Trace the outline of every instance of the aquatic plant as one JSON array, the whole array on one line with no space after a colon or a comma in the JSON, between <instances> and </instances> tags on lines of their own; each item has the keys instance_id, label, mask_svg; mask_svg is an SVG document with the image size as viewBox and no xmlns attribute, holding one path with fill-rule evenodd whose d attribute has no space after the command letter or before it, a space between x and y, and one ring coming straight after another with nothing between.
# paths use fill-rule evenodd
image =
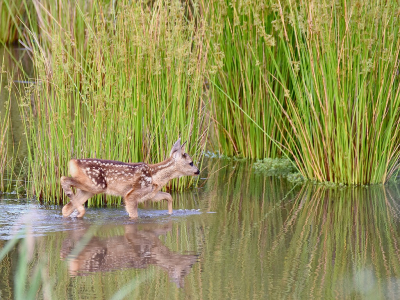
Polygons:
<instances>
[{"instance_id":1,"label":"aquatic plant","mask_svg":"<svg viewBox=\"0 0 400 300\"><path fill-rule=\"evenodd\" d=\"M223 0L225 1L212 1L209 20L212 33L211 37L210 70L209 84L212 89L213 109L213 119L216 132L212 142L219 151L229 156L239 155L252 158L277 157L282 155L281 148L276 145L283 141L281 133L276 123L284 121L279 116L283 113L269 93L268 86L276 67L266 54L268 50L275 51L276 39L272 34L274 15L266 5L265 1L246 1L246 2ZM271 82L272 87L278 98L283 100L283 90L278 83ZM276 60L285 55L283 51L276 51ZM286 70L280 70L283 74Z\"/></svg>"},{"instance_id":2,"label":"aquatic plant","mask_svg":"<svg viewBox=\"0 0 400 300\"><path fill-rule=\"evenodd\" d=\"M6 76L5 71L1 69L0 72L0 96L5 96L3 101L0 102L1 107L0 108L0 191L3 191L7 188L5 187L10 185L10 172L11 167L9 166L13 164L12 157L8 156L9 148L13 145L9 145L10 120L11 102L11 94L7 93L7 89L10 89L10 85L5 85L5 79L3 82L3 76ZM2 64L4 64L4 56L3 58Z\"/></svg>"},{"instance_id":3,"label":"aquatic plant","mask_svg":"<svg viewBox=\"0 0 400 300\"><path fill-rule=\"evenodd\" d=\"M23 15L21 13L23 10L23 0L16 1L2 0L0 2L0 44L10 44L16 41L18 37L18 24L19 24L17 16Z\"/></svg>"},{"instance_id":4,"label":"aquatic plant","mask_svg":"<svg viewBox=\"0 0 400 300\"><path fill-rule=\"evenodd\" d=\"M277 48L286 55L278 57L270 51L270 57L275 66L275 78L286 92L283 104L280 96L275 93L272 86L269 87L270 96L276 99L288 121L278 123L285 137L284 145L304 177L321 182L326 181L345 184L369 184L386 182L398 167L399 162L400 122L400 78L398 74L400 46L399 34L400 30L396 3L366 2L361 3L349 1L337 3L311 1L295 5L291 1L281 1L275 7L276 19L273 24L280 38L277 42Z\"/></svg>"},{"instance_id":5,"label":"aquatic plant","mask_svg":"<svg viewBox=\"0 0 400 300\"><path fill-rule=\"evenodd\" d=\"M287 175L291 173L294 173L296 170L293 165L293 164L289 159L285 158L279 158L275 159L269 158L264 158L266 159L258 160L253 163L253 168L258 172L260 172L268 176L282 176Z\"/></svg>"},{"instance_id":6,"label":"aquatic plant","mask_svg":"<svg viewBox=\"0 0 400 300\"><path fill-rule=\"evenodd\" d=\"M262 134L275 143L269 145L281 150L293 160L303 177L320 182L326 181L338 184L366 184L386 182L398 167L399 159L399 132L400 82L398 74L400 45L398 36L400 27L398 20L396 3L355 3L348 1L333 4L313 1L296 4L290 1L280 1L268 4L260 3L247 6L222 2L221 9L228 24L219 26L221 39L228 40L225 50L212 54L221 58L215 68L218 75L213 83L217 91L214 104L217 124L221 125L218 143L230 153L242 152L244 156L260 157L269 151L279 154L276 149L272 151L258 134ZM221 43L213 42L212 47L220 47ZM258 76L260 83L254 80L253 75ZM255 146L265 150L253 150ZM270 121L271 126L265 126Z\"/></svg>"},{"instance_id":7,"label":"aquatic plant","mask_svg":"<svg viewBox=\"0 0 400 300\"><path fill-rule=\"evenodd\" d=\"M160 161L168 156L174 141L181 136L196 161L206 146L209 118L204 114L209 104L203 86L208 46L205 22L186 18L182 4L178 1L169 2L160 0L149 6L141 2L130 3L119 2L118 14L110 6L106 6L101 17L83 19L86 27L85 46L80 49L70 34L57 34L60 24L54 21L46 26L53 26L50 48L32 32L27 43L32 47L37 84L31 87L25 101L33 100L24 119L28 135L30 172L33 180L32 188L45 202L63 198L59 183L60 176L68 174L67 163L70 158L99 158L133 162L144 161L151 163ZM191 179L181 179L172 182L169 188L183 187L192 184ZM120 199L97 197L94 201L98 204L119 203ZM198 13L198 7L194 7L189 13L195 17ZM76 11L82 13L77 6Z\"/></svg>"}]
</instances>

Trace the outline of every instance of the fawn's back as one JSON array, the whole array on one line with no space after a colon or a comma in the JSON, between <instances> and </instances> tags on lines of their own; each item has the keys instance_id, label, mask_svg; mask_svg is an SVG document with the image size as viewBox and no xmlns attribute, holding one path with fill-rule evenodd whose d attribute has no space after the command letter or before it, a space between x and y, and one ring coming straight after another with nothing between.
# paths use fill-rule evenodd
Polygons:
<instances>
[{"instance_id":1,"label":"fawn's back","mask_svg":"<svg viewBox=\"0 0 400 300\"><path fill-rule=\"evenodd\" d=\"M124 196L127 192L133 188L137 189L145 187L152 184L152 179L149 166L144 163L125 163L117 161L96 159L71 159L69 163L70 174L88 188L86 190L94 194L105 193L120 196Z\"/></svg>"}]
</instances>

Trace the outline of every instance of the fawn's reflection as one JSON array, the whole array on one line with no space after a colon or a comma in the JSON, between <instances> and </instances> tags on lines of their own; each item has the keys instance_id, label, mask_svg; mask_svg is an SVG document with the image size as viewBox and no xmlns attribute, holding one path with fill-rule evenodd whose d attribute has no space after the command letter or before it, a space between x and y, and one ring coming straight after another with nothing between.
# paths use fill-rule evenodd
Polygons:
<instances>
[{"instance_id":1,"label":"fawn's reflection","mask_svg":"<svg viewBox=\"0 0 400 300\"><path fill-rule=\"evenodd\" d=\"M69 271L71 276L75 276L86 275L90 272L103 272L120 269L133 268L146 268L150 265L155 265L166 271L171 279L178 287L182 287L184 282L184 278L190 271L193 265L197 260L197 255L184 255L172 251L160 241L159 236L164 235L172 229L172 223L164 224L134 224L124 225L124 235L109 237L108 238L93 236L88 243L84 243L85 235L89 229L88 225L83 229L70 231L69 236L63 242L61 250L61 259L67 258ZM71 255L75 248L83 244L83 248L78 255Z\"/></svg>"}]
</instances>

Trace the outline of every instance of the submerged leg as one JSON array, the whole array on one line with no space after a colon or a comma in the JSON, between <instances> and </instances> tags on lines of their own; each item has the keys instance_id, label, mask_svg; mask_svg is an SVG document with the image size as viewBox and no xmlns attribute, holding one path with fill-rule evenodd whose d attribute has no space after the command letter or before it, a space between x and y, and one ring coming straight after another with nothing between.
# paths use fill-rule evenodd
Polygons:
<instances>
[{"instance_id":1,"label":"submerged leg","mask_svg":"<svg viewBox=\"0 0 400 300\"><path fill-rule=\"evenodd\" d=\"M128 213L130 218L133 219L137 219L138 217L138 202L136 200L132 199L130 201L126 201L125 199L126 204L125 208Z\"/></svg>"}]
</instances>

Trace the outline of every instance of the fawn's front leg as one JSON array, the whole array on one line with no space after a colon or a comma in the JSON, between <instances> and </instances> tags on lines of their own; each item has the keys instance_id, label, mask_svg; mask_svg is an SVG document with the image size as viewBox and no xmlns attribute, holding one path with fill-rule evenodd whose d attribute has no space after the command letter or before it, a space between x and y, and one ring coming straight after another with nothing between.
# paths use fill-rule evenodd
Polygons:
<instances>
[{"instance_id":1,"label":"fawn's front leg","mask_svg":"<svg viewBox=\"0 0 400 300\"><path fill-rule=\"evenodd\" d=\"M133 190L133 189L126 194L124 198L126 211L128 212L130 218L133 219L137 219L138 217L138 213L137 211L139 202L143 202L152 198L150 196L152 191L152 187L148 187L141 189L137 190Z\"/></svg>"},{"instance_id":2,"label":"fawn's front leg","mask_svg":"<svg viewBox=\"0 0 400 300\"><path fill-rule=\"evenodd\" d=\"M173 200L172 196L168 193L164 192L157 192L157 193L152 200L152 201L157 202L155 201L167 200L168 202L168 213L171 214L173 213L172 204L173 204Z\"/></svg>"}]
</instances>

